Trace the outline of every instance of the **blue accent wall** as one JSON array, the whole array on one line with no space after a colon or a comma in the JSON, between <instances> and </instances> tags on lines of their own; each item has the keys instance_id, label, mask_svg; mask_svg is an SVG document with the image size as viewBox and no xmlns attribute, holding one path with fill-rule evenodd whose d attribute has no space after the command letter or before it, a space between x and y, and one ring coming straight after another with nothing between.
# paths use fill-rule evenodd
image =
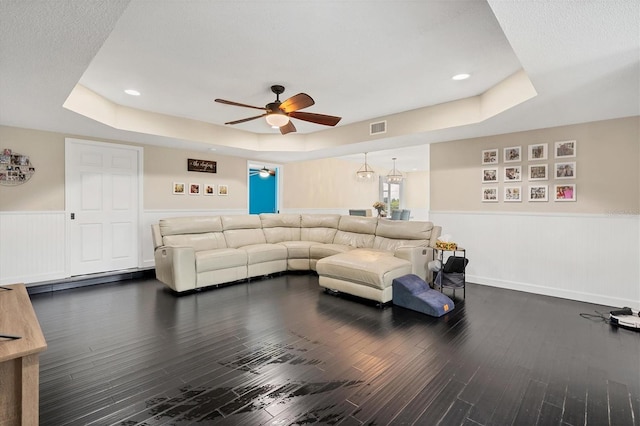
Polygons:
<instances>
[{"instance_id":1,"label":"blue accent wall","mask_svg":"<svg viewBox=\"0 0 640 426\"><path fill-rule=\"evenodd\" d=\"M259 176L258 170L250 169L249 184L249 214L270 213L276 213L276 175L271 175L265 178Z\"/></svg>"}]
</instances>

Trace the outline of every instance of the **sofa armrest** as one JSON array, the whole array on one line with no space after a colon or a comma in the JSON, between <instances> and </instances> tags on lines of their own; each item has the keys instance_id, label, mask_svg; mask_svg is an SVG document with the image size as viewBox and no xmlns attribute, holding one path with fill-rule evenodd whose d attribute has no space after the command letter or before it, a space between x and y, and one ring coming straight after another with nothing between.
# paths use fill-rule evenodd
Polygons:
<instances>
[{"instance_id":1,"label":"sofa armrest","mask_svg":"<svg viewBox=\"0 0 640 426\"><path fill-rule=\"evenodd\" d=\"M408 260L412 265L412 273L418 276L429 283L431 279L431 273L428 268L428 264L434 257L434 252L432 247L400 247L394 252L394 256L403 259Z\"/></svg>"},{"instance_id":2,"label":"sofa armrest","mask_svg":"<svg viewBox=\"0 0 640 426\"><path fill-rule=\"evenodd\" d=\"M441 236L442 228L441 226L434 226L431 232L430 243L430 247L434 248L436 247L436 243L439 237Z\"/></svg>"},{"instance_id":3,"label":"sofa armrest","mask_svg":"<svg viewBox=\"0 0 640 426\"><path fill-rule=\"evenodd\" d=\"M180 292L196 288L196 274L195 251L192 247L180 246L160 246L154 251L156 278L160 281L164 283L174 290Z\"/></svg>"}]
</instances>

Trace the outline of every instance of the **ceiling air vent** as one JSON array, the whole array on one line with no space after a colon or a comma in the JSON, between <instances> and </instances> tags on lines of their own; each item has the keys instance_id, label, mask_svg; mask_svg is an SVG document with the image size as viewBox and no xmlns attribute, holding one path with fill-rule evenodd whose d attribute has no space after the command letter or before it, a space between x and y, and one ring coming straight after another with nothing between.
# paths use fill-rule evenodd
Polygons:
<instances>
[{"instance_id":1,"label":"ceiling air vent","mask_svg":"<svg viewBox=\"0 0 640 426\"><path fill-rule=\"evenodd\" d=\"M370 123L370 135L374 135L386 133L386 126L387 122L385 121L382 121L378 122Z\"/></svg>"}]
</instances>

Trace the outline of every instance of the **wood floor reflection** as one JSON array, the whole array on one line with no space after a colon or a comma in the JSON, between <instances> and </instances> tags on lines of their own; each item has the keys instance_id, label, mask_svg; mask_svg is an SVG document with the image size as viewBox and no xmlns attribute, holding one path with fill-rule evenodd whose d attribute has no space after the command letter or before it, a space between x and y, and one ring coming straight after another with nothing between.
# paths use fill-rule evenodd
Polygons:
<instances>
[{"instance_id":1,"label":"wood floor reflection","mask_svg":"<svg viewBox=\"0 0 640 426\"><path fill-rule=\"evenodd\" d=\"M181 296L170 293L158 281L148 278L35 295L31 298L49 347L41 356L41 425L179 425L200 424L223 425L479 425L634 425L640 420L640 334L579 317L580 312L608 311L606 307L470 284L465 299L455 298L456 310L439 319L396 307L381 309L361 301L322 293L315 275L285 275Z\"/></svg>"}]
</instances>

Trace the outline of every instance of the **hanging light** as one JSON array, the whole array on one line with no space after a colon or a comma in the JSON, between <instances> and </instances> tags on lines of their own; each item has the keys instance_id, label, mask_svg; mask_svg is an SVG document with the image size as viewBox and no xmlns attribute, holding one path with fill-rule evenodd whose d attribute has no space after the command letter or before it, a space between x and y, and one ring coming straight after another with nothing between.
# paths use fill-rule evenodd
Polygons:
<instances>
[{"instance_id":1,"label":"hanging light","mask_svg":"<svg viewBox=\"0 0 640 426\"><path fill-rule=\"evenodd\" d=\"M393 169L387 174L386 178L388 183L401 183L404 178L404 177L401 172L399 172L396 168L396 158L392 158L393 162Z\"/></svg>"},{"instance_id":2,"label":"hanging light","mask_svg":"<svg viewBox=\"0 0 640 426\"><path fill-rule=\"evenodd\" d=\"M263 167L263 168L259 170L259 175L261 178L265 178L269 177L270 173L270 170L265 167Z\"/></svg>"},{"instance_id":3,"label":"hanging light","mask_svg":"<svg viewBox=\"0 0 640 426\"><path fill-rule=\"evenodd\" d=\"M278 128L283 126L289 123L289 117L285 113L280 110L268 114L265 118L268 124L273 128Z\"/></svg>"},{"instance_id":4,"label":"hanging light","mask_svg":"<svg viewBox=\"0 0 640 426\"><path fill-rule=\"evenodd\" d=\"M365 157L365 161L364 163L356 173L357 178L360 179L365 180L369 180L373 178L375 174L374 170L370 168L367 162L367 154L366 152L364 153Z\"/></svg>"}]
</instances>

